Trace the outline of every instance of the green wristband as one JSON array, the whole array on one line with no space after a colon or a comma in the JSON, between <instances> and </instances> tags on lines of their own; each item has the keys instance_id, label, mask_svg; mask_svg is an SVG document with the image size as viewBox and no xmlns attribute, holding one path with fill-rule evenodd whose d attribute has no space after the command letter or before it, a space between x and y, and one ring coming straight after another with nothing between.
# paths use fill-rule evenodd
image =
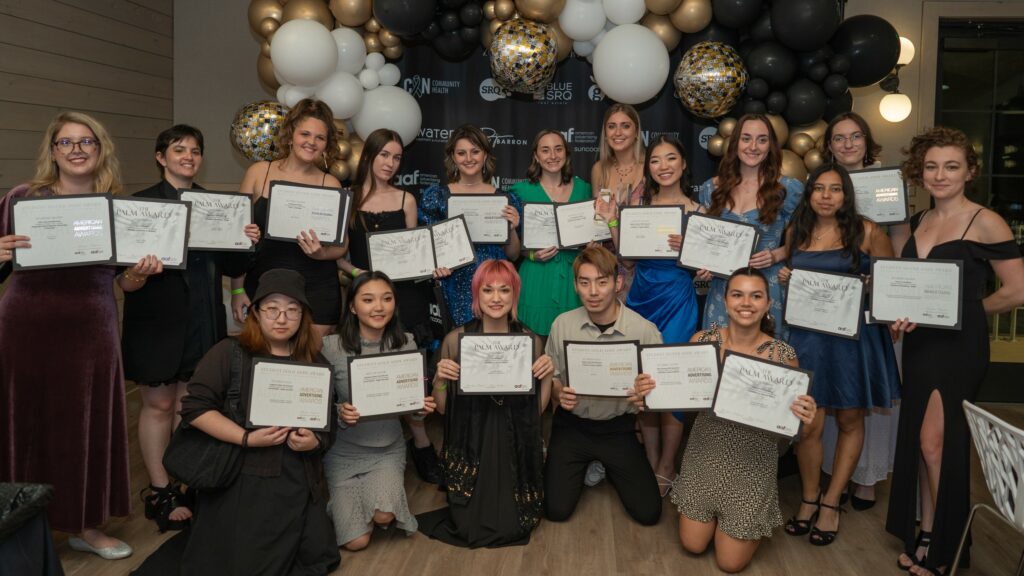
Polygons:
<instances>
[{"instance_id":1,"label":"green wristband","mask_svg":"<svg viewBox=\"0 0 1024 576\"><path fill-rule=\"evenodd\" d=\"M350 273L353 279L357 277L361 274L362 270L358 268L353 268L351 272Z\"/></svg>"},{"instance_id":2,"label":"green wristband","mask_svg":"<svg viewBox=\"0 0 1024 576\"><path fill-rule=\"evenodd\" d=\"M230 294L233 295L240 295L245 293L245 289L243 288L234 288L236 289L231 289Z\"/></svg>"},{"instance_id":3,"label":"green wristband","mask_svg":"<svg viewBox=\"0 0 1024 576\"><path fill-rule=\"evenodd\" d=\"M607 222L607 224L609 228L614 228L618 226L619 225L619 221L617 219L613 219Z\"/></svg>"}]
</instances>

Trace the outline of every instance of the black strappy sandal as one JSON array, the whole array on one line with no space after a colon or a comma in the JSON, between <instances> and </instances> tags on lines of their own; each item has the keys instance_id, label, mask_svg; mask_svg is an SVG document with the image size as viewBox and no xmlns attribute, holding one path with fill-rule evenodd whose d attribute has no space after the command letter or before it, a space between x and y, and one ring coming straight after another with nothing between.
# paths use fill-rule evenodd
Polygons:
<instances>
[{"instance_id":1,"label":"black strappy sandal","mask_svg":"<svg viewBox=\"0 0 1024 576\"><path fill-rule=\"evenodd\" d=\"M905 571L909 571L913 567L925 564L927 560L927 551L923 557L919 558L916 556L917 548L923 548L927 549L930 545L931 539L931 532L921 530L916 538L913 551L906 555L911 559L912 563L908 565L901 563L898 558L896 563L898 568Z\"/></svg>"},{"instance_id":2,"label":"black strappy sandal","mask_svg":"<svg viewBox=\"0 0 1024 576\"><path fill-rule=\"evenodd\" d=\"M832 544L837 536L839 529L830 531L820 530L815 526L811 526L809 540L812 545L819 546L826 546ZM834 506L822 502L819 506L836 511L840 515L847 510L838 505Z\"/></svg>"},{"instance_id":3,"label":"black strappy sandal","mask_svg":"<svg viewBox=\"0 0 1024 576\"><path fill-rule=\"evenodd\" d=\"M145 517L155 521L161 533L171 530L181 530L189 525L191 519L173 520L168 517L178 507L190 508L185 502L185 495L180 492L179 485L172 483L162 488L158 488L151 485L148 489L150 493L144 496L145 488L140 495L144 503Z\"/></svg>"},{"instance_id":4,"label":"black strappy sandal","mask_svg":"<svg viewBox=\"0 0 1024 576\"><path fill-rule=\"evenodd\" d=\"M793 536L801 536L809 533L812 526L815 522L820 511L822 495L820 491L815 501L808 501L801 498L801 503L816 506L816 509L808 519L798 519L795 515L787 521L784 527L786 534Z\"/></svg>"}]
</instances>

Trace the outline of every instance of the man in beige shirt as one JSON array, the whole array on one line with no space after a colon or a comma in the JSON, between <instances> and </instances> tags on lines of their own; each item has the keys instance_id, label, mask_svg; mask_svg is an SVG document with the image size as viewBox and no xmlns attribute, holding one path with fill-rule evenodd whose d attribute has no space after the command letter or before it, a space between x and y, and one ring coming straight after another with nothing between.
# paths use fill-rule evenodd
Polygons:
<instances>
[{"instance_id":1,"label":"man in beige shirt","mask_svg":"<svg viewBox=\"0 0 1024 576\"><path fill-rule=\"evenodd\" d=\"M604 247L590 247L580 252L573 265L576 290L584 306L559 315L553 322L546 348L555 365L552 393L553 402L556 406L545 467L546 517L553 521L565 521L571 516L581 495L588 466L595 461L601 464L630 516L642 525L653 525L659 521L662 505L656 479L635 433L636 409L625 397L578 396L572 387L563 385L567 381L564 345L565 341L638 341L641 345L662 344L662 338L655 325L619 302L615 296L621 278L617 274L616 257Z\"/></svg>"}]
</instances>

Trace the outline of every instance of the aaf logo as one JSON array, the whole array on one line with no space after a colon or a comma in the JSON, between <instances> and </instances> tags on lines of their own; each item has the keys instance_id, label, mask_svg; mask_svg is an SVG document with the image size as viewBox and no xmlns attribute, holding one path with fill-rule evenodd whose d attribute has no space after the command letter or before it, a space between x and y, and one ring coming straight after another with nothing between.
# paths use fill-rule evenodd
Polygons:
<instances>
[{"instance_id":1,"label":"aaf logo","mask_svg":"<svg viewBox=\"0 0 1024 576\"><path fill-rule=\"evenodd\" d=\"M566 141L571 145L574 152L598 152L598 133L591 131L577 131L575 128L571 127L560 132Z\"/></svg>"},{"instance_id":2,"label":"aaf logo","mask_svg":"<svg viewBox=\"0 0 1024 576\"><path fill-rule=\"evenodd\" d=\"M411 173L400 174L395 177L395 184L401 186L415 186L419 185L420 170L416 170Z\"/></svg>"},{"instance_id":3,"label":"aaf logo","mask_svg":"<svg viewBox=\"0 0 1024 576\"><path fill-rule=\"evenodd\" d=\"M482 99L489 102L494 102L498 100L506 98L508 96L508 92L504 89L496 84L493 78L489 77L482 81L479 87L479 94Z\"/></svg>"},{"instance_id":4,"label":"aaf logo","mask_svg":"<svg viewBox=\"0 0 1024 576\"><path fill-rule=\"evenodd\" d=\"M704 149L707 150L708 146L708 142L711 137L715 135L719 130L715 127L710 126L705 128L699 133L698 138L699 145Z\"/></svg>"},{"instance_id":5,"label":"aaf logo","mask_svg":"<svg viewBox=\"0 0 1024 576\"><path fill-rule=\"evenodd\" d=\"M417 98L433 94L447 94L452 90L461 87L461 81L457 80L437 80L427 77L416 75L403 80L402 87L409 93Z\"/></svg>"},{"instance_id":6,"label":"aaf logo","mask_svg":"<svg viewBox=\"0 0 1024 576\"><path fill-rule=\"evenodd\" d=\"M498 134L496 130L490 127L481 127L481 130L488 138L493 148L499 145L511 145L528 146L528 141L524 138L520 138L513 134Z\"/></svg>"}]
</instances>

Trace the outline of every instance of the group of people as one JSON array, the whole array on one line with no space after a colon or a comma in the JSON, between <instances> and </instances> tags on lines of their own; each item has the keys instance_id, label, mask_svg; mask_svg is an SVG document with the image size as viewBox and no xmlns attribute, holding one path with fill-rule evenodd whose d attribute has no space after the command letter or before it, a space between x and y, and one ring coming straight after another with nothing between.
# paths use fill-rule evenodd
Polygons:
<instances>
[{"instance_id":1,"label":"group of people","mask_svg":"<svg viewBox=\"0 0 1024 576\"><path fill-rule=\"evenodd\" d=\"M716 564L726 572L741 571L776 527L823 547L838 538L844 497L860 510L873 504L872 484L886 478L895 457L886 528L905 543L897 565L917 575L948 570L969 506L969 438L960 402L974 397L989 359L985 317L1024 304L1024 260L1004 219L964 195L979 162L963 132L936 126L912 139L902 168L905 179L929 192L932 207L887 230L858 214L850 173L875 165L880 150L866 121L850 112L831 121L822 141L826 161L803 182L781 175L781 144L766 116L740 117L714 177L693 188L683 143L664 135L643 146L637 112L629 105L610 105L602 125L599 154L588 183L574 174L569 142L555 129L538 133L526 179L504 192L491 185L497 161L487 136L470 124L453 129L443 157L447 183L413 194L394 185L405 146L397 132L381 129L368 136L352 182L353 208L344 244L324 246L311 230L290 242L264 238L272 180L338 188L343 184L325 171L337 153L333 116L324 103L307 98L292 108L278 131L280 158L249 167L240 189L254 199L254 221L244 231L256 248L250 253L190 252L184 270L167 270L151 255L130 267L88 266L11 272L14 251L31 249L31 238L12 234L11 203L16 198L122 192L113 142L101 124L84 113L64 112L47 129L34 179L0 199L0 282L10 277L0 303L0 387L7 413L0 480L53 483L56 491L48 513L53 528L73 534L70 547L112 559L131 555L131 547L99 529L110 516L128 515L130 501L124 378L137 382L140 392L139 443L151 487L142 494L146 513L163 530L191 527L179 564L187 574L326 574L340 563L339 547L353 552L368 547L375 527L392 527L467 548L525 544L540 521L568 522L585 488L608 478L629 517L644 526L659 523L666 494L677 507L680 545L696 555L713 545ZM780 454L788 449L777 437L711 415L644 412L644 397L658 385L649 374L638 374L628 398L579 395L567 379L565 341L628 341L650 344L698 342L815 372L811 391L795 399L790 410L804 425L794 444L802 485L801 505L784 522L776 479ZM507 193L511 235L506 245L476 244L473 266L433 271L452 325L432 360L419 414L364 420L348 395L348 360L354 356L431 348L430 289L427 283L397 282L370 268L366 234L446 220L450 195ZM894 257L962 260L964 275L962 330L939 330L899 320L889 327L862 323L857 341L787 326L781 319L785 285L794 267L867 276L871 259ZM617 258L619 210L629 206L669 206L749 224L760 233L748 266L725 279L677 267L673 261ZM237 416L247 407L251 357L260 355L333 365L337 413L328 432L276 427L247 430ZM534 394L512 396L459 394L461 333L523 333L534 339ZM194 493L174 482L162 465L163 452L179 424L243 447L243 469L228 489ZM563 203L592 199L612 238L577 250L522 248L520 219L524 202ZM195 179L203 161L203 135L180 124L159 134L154 152L162 180L136 196L173 199L180 189L198 189ZM448 507L415 516L403 488L408 451L421 477L446 489ZM231 276L231 311L243 330L228 338L221 276ZM423 424L434 411L445 421L439 456ZM72 329L72 345L54 351L51 324ZM113 284L125 292L123 333L119 339ZM711 281L704 308L699 307L694 281ZM685 420L692 423L681 465L677 465ZM988 271L994 270L1002 286L986 296ZM543 417L553 411L550 437L543 438ZM668 248L679 251L683 236L669 235ZM902 377L893 342L902 341Z\"/></svg>"}]
</instances>

